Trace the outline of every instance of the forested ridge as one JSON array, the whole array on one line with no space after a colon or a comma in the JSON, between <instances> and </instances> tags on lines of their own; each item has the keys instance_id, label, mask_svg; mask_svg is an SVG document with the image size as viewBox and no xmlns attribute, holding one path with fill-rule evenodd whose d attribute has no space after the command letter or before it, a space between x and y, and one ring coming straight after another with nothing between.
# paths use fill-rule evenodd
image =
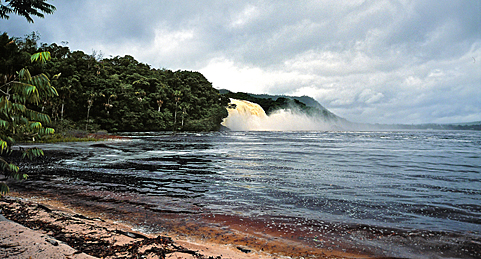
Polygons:
<instances>
[{"instance_id":1,"label":"forested ridge","mask_svg":"<svg viewBox=\"0 0 481 259\"><path fill-rule=\"evenodd\" d=\"M269 115L278 110L283 109L294 109L295 111L303 113L310 116L321 118L327 121L334 120L344 120L323 107L316 102L317 106L310 106L299 100L298 101L299 97L282 96L268 95L258 95L242 92L232 92L221 88L220 92L224 95L230 98L249 101L260 105L266 113L268 115Z\"/></svg>"},{"instance_id":2,"label":"forested ridge","mask_svg":"<svg viewBox=\"0 0 481 259\"><path fill-rule=\"evenodd\" d=\"M57 91L59 96L46 99L36 106L30 108L50 115L54 127L62 128L81 129L89 131L106 130L110 132L129 131L205 131L218 130L222 121L228 114L226 108L229 102L228 98L220 94L201 73L193 71L173 71L166 69L157 69L136 60L131 56L103 58L99 53L86 54L82 51L72 51L64 44L40 44L36 32L23 38L13 38L5 33L0 36L0 72L3 82L11 80L20 69L27 67L32 75L42 73L46 74ZM30 63L30 55L39 52L50 52L51 60L44 64Z\"/></svg>"}]
</instances>

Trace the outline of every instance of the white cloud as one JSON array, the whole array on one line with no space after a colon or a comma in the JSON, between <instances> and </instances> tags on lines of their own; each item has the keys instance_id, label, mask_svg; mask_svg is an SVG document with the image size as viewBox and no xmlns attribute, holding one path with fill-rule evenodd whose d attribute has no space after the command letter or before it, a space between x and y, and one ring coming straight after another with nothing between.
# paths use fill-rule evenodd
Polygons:
<instances>
[{"instance_id":1,"label":"white cloud","mask_svg":"<svg viewBox=\"0 0 481 259\"><path fill-rule=\"evenodd\" d=\"M220 89L228 89L235 92L240 91L260 94L272 92L275 92L277 87L294 84L304 81L309 81L310 77L306 75L301 75L296 72L292 72L280 70L264 70L258 67L251 67L246 65L238 64L231 60L224 58L216 58L211 60L204 68L198 69L209 81L213 82L214 87Z\"/></svg>"},{"instance_id":2,"label":"white cloud","mask_svg":"<svg viewBox=\"0 0 481 259\"><path fill-rule=\"evenodd\" d=\"M230 27L234 28L238 28L242 27L247 24L254 21L256 17L258 17L260 13L259 9L255 6L248 4L244 9L243 11L239 13L235 13L232 18L230 23Z\"/></svg>"},{"instance_id":3,"label":"white cloud","mask_svg":"<svg viewBox=\"0 0 481 259\"><path fill-rule=\"evenodd\" d=\"M382 93L376 92L370 89L364 89L359 95L359 101L369 104L375 103L382 99L384 96Z\"/></svg>"},{"instance_id":4,"label":"white cloud","mask_svg":"<svg viewBox=\"0 0 481 259\"><path fill-rule=\"evenodd\" d=\"M182 45L194 38L193 30L189 30L171 31L163 29L156 29L155 32L154 45L153 43L154 50L164 54L164 53L168 53L173 51L176 52L180 52L179 49Z\"/></svg>"},{"instance_id":5,"label":"white cloud","mask_svg":"<svg viewBox=\"0 0 481 259\"><path fill-rule=\"evenodd\" d=\"M287 0L238 2L234 1L199 1L164 2L111 0L101 1L86 0L82 1L61 1L55 4L58 10L44 19L36 19L36 24L27 24L23 18L0 21L0 27L13 36L21 36L35 30L39 31L46 43L68 41L72 49L103 51L105 57L128 54L143 62L158 68L200 70L217 88L256 93L310 95L334 112L350 120L365 122L412 123L481 120L481 26L481 2L468 0L452 1L417 0L337 1L333 0L292 2Z\"/></svg>"}]
</instances>

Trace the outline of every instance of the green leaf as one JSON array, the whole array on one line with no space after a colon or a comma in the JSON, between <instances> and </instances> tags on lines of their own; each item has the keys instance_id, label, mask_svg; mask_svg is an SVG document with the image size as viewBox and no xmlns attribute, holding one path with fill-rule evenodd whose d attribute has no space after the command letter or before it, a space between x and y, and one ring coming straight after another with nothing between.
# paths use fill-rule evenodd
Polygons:
<instances>
[{"instance_id":1,"label":"green leaf","mask_svg":"<svg viewBox=\"0 0 481 259\"><path fill-rule=\"evenodd\" d=\"M0 119L0 128L7 128L9 124L7 121Z\"/></svg>"},{"instance_id":2,"label":"green leaf","mask_svg":"<svg viewBox=\"0 0 481 259\"><path fill-rule=\"evenodd\" d=\"M3 170L5 175L6 175L8 178L9 174L5 172L12 172L14 173L18 172L19 168L13 164L11 164L6 161L1 157L0 158L0 169L2 169Z\"/></svg>"},{"instance_id":3,"label":"green leaf","mask_svg":"<svg viewBox=\"0 0 481 259\"><path fill-rule=\"evenodd\" d=\"M21 122L26 125L29 123L28 119L24 117L20 117L19 120Z\"/></svg>"},{"instance_id":4,"label":"green leaf","mask_svg":"<svg viewBox=\"0 0 481 259\"><path fill-rule=\"evenodd\" d=\"M25 68L21 69L18 73L19 77L19 79L23 81L27 81L31 80L31 76L29 70Z\"/></svg>"},{"instance_id":5,"label":"green leaf","mask_svg":"<svg viewBox=\"0 0 481 259\"><path fill-rule=\"evenodd\" d=\"M44 154L43 150L42 150L38 148L33 148L25 151L22 156L24 158L26 157L30 159L33 159L34 157L43 156Z\"/></svg>"},{"instance_id":6,"label":"green leaf","mask_svg":"<svg viewBox=\"0 0 481 259\"><path fill-rule=\"evenodd\" d=\"M7 194L9 192L9 188L6 184L6 183L1 182L0 185L0 194L3 195Z\"/></svg>"},{"instance_id":7,"label":"green leaf","mask_svg":"<svg viewBox=\"0 0 481 259\"><path fill-rule=\"evenodd\" d=\"M30 128L33 129L38 129L42 128L42 126L41 122L32 122L34 123L30 123Z\"/></svg>"},{"instance_id":8,"label":"green leaf","mask_svg":"<svg viewBox=\"0 0 481 259\"><path fill-rule=\"evenodd\" d=\"M17 111L24 112L26 109L25 105L17 103L12 103L11 106L14 111Z\"/></svg>"},{"instance_id":9,"label":"green leaf","mask_svg":"<svg viewBox=\"0 0 481 259\"><path fill-rule=\"evenodd\" d=\"M19 168L19 167L13 164L10 164L8 165L9 171L15 172L18 172Z\"/></svg>"},{"instance_id":10,"label":"green leaf","mask_svg":"<svg viewBox=\"0 0 481 259\"><path fill-rule=\"evenodd\" d=\"M6 141L2 140L0 140L0 149L2 152L7 149L8 149L8 143Z\"/></svg>"},{"instance_id":11,"label":"green leaf","mask_svg":"<svg viewBox=\"0 0 481 259\"><path fill-rule=\"evenodd\" d=\"M12 178L16 180L20 180L24 179L24 175L22 174L14 173L12 176Z\"/></svg>"},{"instance_id":12,"label":"green leaf","mask_svg":"<svg viewBox=\"0 0 481 259\"><path fill-rule=\"evenodd\" d=\"M37 87L36 87L33 85L25 85L24 90L26 95L37 94L38 94Z\"/></svg>"},{"instance_id":13,"label":"green leaf","mask_svg":"<svg viewBox=\"0 0 481 259\"><path fill-rule=\"evenodd\" d=\"M0 108L2 108L6 106L8 102L8 101L5 96L2 96L0 99Z\"/></svg>"},{"instance_id":14,"label":"green leaf","mask_svg":"<svg viewBox=\"0 0 481 259\"><path fill-rule=\"evenodd\" d=\"M36 61L43 63L47 63L45 62L51 59L51 55L50 52L46 51L47 52L40 52L36 53L31 56L31 61L32 63Z\"/></svg>"},{"instance_id":15,"label":"green leaf","mask_svg":"<svg viewBox=\"0 0 481 259\"><path fill-rule=\"evenodd\" d=\"M25 111L25 117L26 117L33 121L39 121L45 124L51 122L50 118L48 115L38 112L28 109L26 110Z\"/></svg>"},{"instance_id":16,"label":"green leaf","mask_svg":"<svg viewBox=\"0 0 481 259\"><path fill-rule=\"evenodd\" d=\"M55 133L55 130L52 128L43 128L39 130L39 134L42 135L51 135Z\"/></svg>"}]
</instances>

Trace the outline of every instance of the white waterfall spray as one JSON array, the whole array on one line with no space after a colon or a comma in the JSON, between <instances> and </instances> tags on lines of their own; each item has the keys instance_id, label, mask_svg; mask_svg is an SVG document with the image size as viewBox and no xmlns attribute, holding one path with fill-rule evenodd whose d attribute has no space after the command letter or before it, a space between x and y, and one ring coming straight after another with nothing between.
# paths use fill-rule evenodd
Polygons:
<instances>
[{"instance_id":1,"label":"white waterfall spray","mask_svg":"<svg viewBox=\"0 0 481 259\"><path fill-rule=\"evenodd\" d=\"M268 116L266 114L262 107L255 103L243 100L231 99L231 103L236 105L236 109L228 109L229 117L225 118L222 124L232 130L237 131L312 131L333 130L335 126L324 121L323 118L309 116L299 111L292 109L280 109Z\"/></svg>"}]
</instances>

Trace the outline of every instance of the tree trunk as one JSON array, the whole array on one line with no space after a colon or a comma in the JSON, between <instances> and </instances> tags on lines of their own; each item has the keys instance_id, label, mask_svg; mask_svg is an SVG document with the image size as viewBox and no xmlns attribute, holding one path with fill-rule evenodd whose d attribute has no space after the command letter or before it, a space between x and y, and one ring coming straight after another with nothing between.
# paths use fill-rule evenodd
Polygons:
<instances>
[{"instance_id":1,"label":"tree trunk","mask_svg":"<svg viewBox=\"0 0 481 259\"><path fill-rule=\"evenodd\" d=\"M86 127L86 131L88 131L89 117L90 107L88 107L87 118Z\"/></svg>"},{"instance_id":2,"label":"tree trunk","mask_svg":"<svg viewBox=\"0 0 481 259\"><path fill-rule=\"evenodd\" d=\"M177 118L178 101L176 101L175 109L174 114L174 120L173 131L175 131L176 122Z\"/></svg>"},{"instance_id":3,"label":"tree trunk","mask_svg":"<svg viewBox=\"0 0 481 259\"><path fill-rule=\"evenodd\" d=\"M62 101L61 108L61 119L63 122L64 108L64 104Z\"/></svg>"}]
</instances>

